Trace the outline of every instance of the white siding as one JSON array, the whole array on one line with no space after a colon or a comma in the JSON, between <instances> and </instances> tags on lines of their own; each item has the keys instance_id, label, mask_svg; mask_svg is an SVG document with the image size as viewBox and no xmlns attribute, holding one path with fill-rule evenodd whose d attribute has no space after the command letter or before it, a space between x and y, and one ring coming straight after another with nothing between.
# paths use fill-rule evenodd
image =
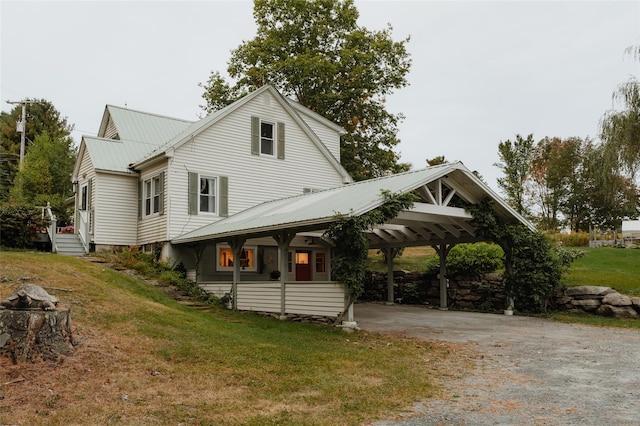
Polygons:
<instances>
[{"instance_id":1,"label":"white siding","mask_svg":"<svg viewBox=\"0 0 640 426\"><path fill-rule=\"evenodd\" d=\"M164 188L164 214L155 214L145 217L143 213L141 220L138 221L138 245L149 244L155 242L167 241L167 226L169 214L169 207L168 203L170 203L167 188L171 186L168 185L169 177L167 172L167 161L162 161L142 171L139 182L155 177L165 171ZM136 186L136 200L134 204L136 207L136 218L138 209L138 189Z\"/></svg>"},{"instance_id":2,"label":"white siding","mask_svg":"<svg viewBox=\"0 0 640 426\"><path fill-rule=\"evenodd\" d=\"M224 118L176 150L170 164L167 178L168 186L168 206L171 220L169 238L175 237L220 219L217 215L209 214L188 215L188 171L208 176L228 176L229 216L265 201L303 193L303 188L328 188L342 185L342 177L281 106L273 98L268 106L264 96L259 96ZM285 122L285 160L280 160L274 157L251 155L251 116L257 116L266 122Z\"/></svg>"},{"instance_id":3,"label":"white siding","mask_svg":"<svg viewBox=\"0 0 640 426\"><path fill-rule=\"evenodd\" d=\"M241 283L237 283L237 299L236 306L238 310L245 311L274 312L280 312L281 306L281 291L279 282L267 283Z\"/></svg>"},{"instance_id":4,"label":"white siding","mask_svg":"<svg viewBox=\"0 0 640 426\"><path fill-rule=\"evenodd\" d=\"M332 282L307 282L303 283L285 283L285 314L293 314L338 317L346 310L345 303L345 288L343 284ZM237 287L237 309L243 311L281 313L281 284L277 282L238 282ZM200 283L202 288L220 297L231 291L231 283Z\"/></svg>"},{"instance_id":5,"label":"white siding","mask_svg":"<svg viewBox=\"0 0 640 426\"><path fill-rule=\"evenodd\" d=\"M93 188L93 193L95 198L94 211L94 243L101 245L136 245L137 223L137 177L102 173L97 173Z\"/></svg>"},{"instance_id":6,"label":"white siding","mask_svg":"<svg viewBox=\"0 0 640 426\"><path fill-rule=\"evenodd\" d=\"M105 130L104 135L103 137L109 139L113 139L117 137L118 135L118 131L113 120L111 116L109 115L108 123Z\"/></svg>"},{"instance_id":7,"label":"white siding","mask_svg":"<svg viewBox=\"0 0 640 426\"><path fill-rule=\"evenodd\" d=\"M313 282L309 283L287 283L286 288L286 313L309 315L315 315L333 317L337 317L345 311L345 288L343 284L331 282L322 283L318 282Z\"/></svg>"},{"instance_id":8,"label":"white siding","mask_svg":"<svg viewBox=\"0 0 640 426\"><path fill-rule=\"evenodd\" d=\"M80 224L80 214L79 216L80 206L81 188L89 183L89 181L94 178L96 174L89 154L87 149L84 150L79 168L78 177L78 184L76 189L75 210L75 226L77 230L79 230ZM95 189L92 194L92 199L88 201L91 207L95 205Z\"/></svg>"},{"instance_id":9,"label":"white siding","mask_svg":"<svg viewBox=\"0 0 640 426\"><path fill-rule=\"evenodd\" d=\"M320 139L337 160L340 161L340 137L339 133L314 118L310 115L300 113L300 115L303 119Z\"/></svg>"},{"instance_id":10,"label":"white siding","mask_svg":"<svg viewBox=\"0 0 640 426\"><path fill-rule=\"evenodd\" d=\"M218 282L202 282L198 285L206 291L214 295L219 298L223 298L226 294L230 294L232 287L232 283Z\"/></svg>"}]
</instances>

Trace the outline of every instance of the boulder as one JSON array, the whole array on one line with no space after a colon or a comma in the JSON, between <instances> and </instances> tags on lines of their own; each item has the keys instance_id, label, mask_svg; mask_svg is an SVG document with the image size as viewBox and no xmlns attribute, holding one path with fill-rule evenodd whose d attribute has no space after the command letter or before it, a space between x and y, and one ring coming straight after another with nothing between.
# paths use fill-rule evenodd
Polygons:
<instances>
[{"instance_id":1,"label":"boulder","mask_svg":"<svg viewBox=\"0 0 640 426\"><path fill-rule=\"evenodd\" d=\"M566 293L567 296L604 296L611 293L616 291L609 287L595 286L577 286L567 288Z\"/></svg>"},{"instance_id":2,"label":"boulder","mask_svg":"<svg viewBox=\"0 0 640 426\"><path fill-rule=\"evenodd\" d=\"M628 296L622 295L616 292L617 293L611 293L606 295L602 300L602 304L617 306L632 306L632 301Z\"/></svg>"},{"instance_id":3,"label":"boulder","mask_svg":"<svg viewBox=\"0 0 640 426\"><path fill-rule=\"evenodd\" d=\"M630 306L616 306L604 304L597 309L596 313L599 315L618 318L623 319L629 319L627 318L635 319L640 318L640 315Z\"/></svg>"},{"instance_id":4,"label":"boulder","mask_svg":"<svg viewBox=\"0 0 640 426\"><path fill-rule=\"evenodd\" d=\"M583 299L579 300L575 299L570 302L574 306L578 306L586 309L591 307L592 308L596 308L601 305L601 304L600 300L596 299Z\"/></svg>"},{"instance_id":5,"label":"boulder","mask_svg":"<svg viewBox=\"0 0 640 426\"><path fill-rule=\"evenodd\" d=\"M629 300L631 300L633 306L639 308L640 308L640 297L633 297Z\"/></svg>"}]
</instances>

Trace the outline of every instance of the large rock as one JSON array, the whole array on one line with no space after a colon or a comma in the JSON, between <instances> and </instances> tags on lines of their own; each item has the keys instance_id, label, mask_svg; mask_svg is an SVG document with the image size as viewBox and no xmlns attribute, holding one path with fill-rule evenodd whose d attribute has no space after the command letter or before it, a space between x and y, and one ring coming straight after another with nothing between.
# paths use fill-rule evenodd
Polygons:
<instances>
[{"instance_id":1,"label":"large rock","mask_svg":"<svg viewBox=\"0 0 640 426\"><path fill-rule=\"evenodd\" d=\"M627 318L635 319L640 318L640 315L630 306L616 306L604 304L597 309L596 313L599 315L618 318L623 319L629 319Z\"/></svg>"},{"instance_id":2,"label":"large rock","mask_svg":"<svg viewBox=\"0 0 640 426\"><path fill-rule=\"evenodd\" d=\"M595 286L577 286L567 288L566 293L567 296L604 296L611 293L616 291L609 287Z\"/></svg>"},{"instance_id":3,"label":"large rock","mask_svg":"<svg viewBox=\"0 0 640 426\"><path fill-rule=\"evenodd\" d=\"M617 306L631 306L633 301L627 296L623 295L616 292L617 293L611 293L606 295L602 300L602 304Z\"/></svg>"},{"instance_id":4,"label":"large rock","mask_svg":"<svg viewBox=\"0 0 640 426\"><path fill-rule=\"evenodd\" d=\"M632 297L631 300L633 306L639 308L640 308L640 297Z\"/></svg>"}]
</instances>

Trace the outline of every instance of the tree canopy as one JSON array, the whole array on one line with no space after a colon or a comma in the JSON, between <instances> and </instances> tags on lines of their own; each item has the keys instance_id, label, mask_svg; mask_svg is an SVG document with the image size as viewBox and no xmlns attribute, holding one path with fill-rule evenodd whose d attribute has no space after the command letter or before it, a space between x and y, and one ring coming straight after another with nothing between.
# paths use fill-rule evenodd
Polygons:
<instances>
[{"instance_id":1,"label":"tree canopy","mask_svg":"<svg viewBox=\"0 0 640 426\"><path fill-rule=\"evenodd\" d=\"M267 83L273 84L285 95L341 126L347 131L341 143L341 163L356 181L407 170L410 165L399 163L399 154L394 151L399 142L397 135L399 122L404 118L401 114L392 114L385 109L386 96L407 85L406 76L412 64L406 49L409 38L397 42L392 39L392 27L377 31L371 31L357 24L359 14L352 0L254 0L254 16L257 26L257 33L254 39L244 42L232 52L227 71L234 82L229 84L218 71L212 72L207 82L201 85L205 102L203 109L208 112L217 110Z\"/></svg>"},{"instance_id":2,"label":"tree canopy","mask_svg":"<svg viewBox=\"0 0 640 426\"><path fill-rule=\"evenodd\" d=\"M55 107L52 103L44 99L33 99L27 106L25 161L32 144L38 135L46 133L50 139L68 147L72 147L73 142L70 135L73 128ZM0 201L7 201L16 176L19 170L21 135L16 130L16 123L20 120L22 113L22 108L19 104L8 113L3 111L0 115ZM69 175L66 179L70 179Z\"/></svg>"},{"instance_id":3,"label":"tree canopy","mask_svg":"<svg viewBox=\"0 0 640 426\"><path fill-rule=\"evenodd\" d=\"M619 226L622 220L637 215L638 191L632 180L624 175L607 159L607 148L604 144L594 145L591 139L546 137L536 142L531 134L525 139L518 134L514 142L509 140L499 143L499 156L502 161L496 164L506 176L498 179L498 183L510 205L520 213L528 217L535 222L544 230L557 230L565 226L575 231L586 231L591 226L606 228L613 228Z\"/></svg>"},{"instance_id":4,"label":"tree canopy","mask_svg":"<svg viewBox=\"0 0 640 426\"><path fill-rule=\"evenodd\" d=\"M618 86L613 95L614 103L623 108L607 111L601 121L601 131L600 136L606 147L606 160L615 168L614 164L619 164L633 181L637 183L638 172L640 168L640 83L633 75L628 81ZM640 60L640 45L630 47L625 51L629 54L633 55L636 60Z\"/></svg>"}]
</instances>

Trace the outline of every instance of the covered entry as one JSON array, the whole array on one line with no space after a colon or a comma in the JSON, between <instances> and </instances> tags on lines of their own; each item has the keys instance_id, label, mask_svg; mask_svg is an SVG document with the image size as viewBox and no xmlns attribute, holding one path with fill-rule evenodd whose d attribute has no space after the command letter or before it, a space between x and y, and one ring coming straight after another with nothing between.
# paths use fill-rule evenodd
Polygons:
<instances>
[{"instance_id":1,"label":"covered entry","mask_svg":"<svg viewBox=\"0 0 640 426\"><path fill-rule=\"evenodd\" d=\"M280 271L295 271L295 275L282 273L277 283L261 281L242 282L239 265L235 264L232 278L228 284L234 297L234 307L239 309L277 311L284 318L299 311L295 296L287 291L291 286L310 290L303 283L315 284L313 292L305 296L305 311L332 312L338 317L344 314L347 321L353 322L352 305L347 289L341 284L331 281L330 266L330 247L323 237L325 229L340 216L360 216L380 206L385 202L384 193L401 194L412 192L417 196L412 208L403 211L394 219L367 232L370 247L386 250L412 246L433 246L440 253L442 268L447 253L454 244L482 241L475 233L471 215L459 206L463 203L477 204L486 198L494 199L495 214L507 222L520 222L534 229L532 225L514 211L485 184L462 164L458 162L350 184L322 191L266 202L174 239L171 244L181 247L226 243L240 256L244 245L252 241L268 241L279 250ZM317 270L319 263L314 257L314 250L305 247L309 242L326 248L323 266L327 281L309 280ZM241 301L239 288L250 283L255 290L253 304L248 305ZM334 297L330 302L323 296L329 293L335 294L336 289L341 292L343 303L338 308ZM446 290L443 268L441 276L441 302L446 309ZM392 272L389 284L389 301L393 302ZM279 291L280 300L275 300L274 289ZM389 270L393 271L393 264L389 262ZM211 284L199 282L206 288Z\"/></svg>"}]
</instances>

